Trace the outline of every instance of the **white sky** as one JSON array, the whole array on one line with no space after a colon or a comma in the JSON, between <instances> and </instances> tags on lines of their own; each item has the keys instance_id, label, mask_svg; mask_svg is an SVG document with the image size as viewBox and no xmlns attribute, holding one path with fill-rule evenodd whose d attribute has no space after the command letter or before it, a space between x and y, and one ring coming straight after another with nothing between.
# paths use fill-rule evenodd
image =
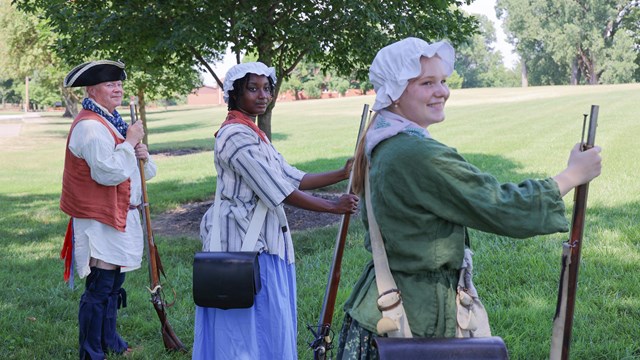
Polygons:
<instances>
[{"instance_id":1,"label":"white sky","mask_svg":"<svg viewBox=\"0 0 640 360\"><path fill-rule=\"evenodd\" d=\"M495 12L495 0L476 0L469 6L463 5L462 9L472 14L482 14L488 17L492 21L493 21L496 32L496 36L497 42L495 46L495 49L501 52L505 66L513 69L518 61L518 56L513 53L513 46L506 42L506 36L502 28L502 22L497 19Z\"/></svg>"},{"instance_id":2,"label":"white sky","mask_svg":"<svg viewBox=\"0 0 640 360\"><path fill-rule=\"evenodd\" d=\"M226 72L234 65L236 64L235 55L228 49L222 61L217 63L210 64L218 77L221 79L225 76ZM212 75L206 70L200 74L202 74L204 79L204 85L211 86L216 85L216 82Z\"/></svg>"},{"instance_id":3,"label":"white sky","mask_svg":"<svg viewBox=\"0 0 640 360\"><path fill-rule=\"evenodd\" d=\"M488 17L494 24L496 32L496 36L497 42L494 48L501 52L505 65L509 68L514 68L518 58L513 52L513 47L506 42L506 36L502 28L501 23L496 17L495 12L495 0L476 0L469 6L463 5L462 9L472 14L482 14ZM218 77L223 78L229 68L235 65L235 57L228 49L223 61L217 63L211 64ZM215 79L207 72L203 72L204 84L212 87L215 83Z\"/></svg>"}]
</instances>

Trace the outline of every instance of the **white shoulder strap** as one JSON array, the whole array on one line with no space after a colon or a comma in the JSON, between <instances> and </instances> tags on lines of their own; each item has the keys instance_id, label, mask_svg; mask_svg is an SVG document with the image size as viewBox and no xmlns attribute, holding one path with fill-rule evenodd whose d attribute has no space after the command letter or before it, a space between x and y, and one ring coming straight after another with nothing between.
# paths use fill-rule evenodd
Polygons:
<instances>
[{"instance_id":1,"label":"white shoulder strap","mask_svg":"<svg viewBox=\"0 0 640 360\"><path fill-rule=\"evenodd\" d=\"M258 202L248 229L244 239L243 244L241 251L249 252L250 251L255 251L255 247L263 224L265 220L267 211L267 207L262 200L258 200Z\"/></svg>"},{"instance_id":2,"label":"white shoulder strap","mask_svg":"<svg viewBox=\"0 0 640 360\"><path fill-rule=\"evenodd\" d=\"M382 312L383 318L378 321L377 328L378 333L382 334L386 334L390 337L398 337L411 338L412 335L402 302L401 294L394 280L390 270L386 252L380 230L375 218L372 205L370 188L369 173L369 167L367 164L365 175L365 199L369 229L369 233L371 245L377 286L379 295L377 302L378 309Z\"/></svg>"},{"instance_id":3,"label":"white shoulder strap","mask_svg":"<svg viewBox=\"0 0 640 360\"><path fill-rule=\"evenodd\" d=\"M258 200L258 202L250 223L249 227L245 236L241 250L245 252L251 251L255 251L255 247L263 224L265 220L268 208L262 200ZM221 184L217 184L214 202L213 217L212 232L213 240L210 245L211 247L210 251L221 251L220 224L220 216L219 218L221 203Z\"/></svg>"}]
</instances>

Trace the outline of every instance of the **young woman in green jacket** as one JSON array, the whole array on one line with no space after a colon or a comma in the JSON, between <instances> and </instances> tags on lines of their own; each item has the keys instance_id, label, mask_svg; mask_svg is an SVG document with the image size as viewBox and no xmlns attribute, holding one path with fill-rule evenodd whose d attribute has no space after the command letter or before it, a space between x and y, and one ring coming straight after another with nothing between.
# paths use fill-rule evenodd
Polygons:
<instances>
[{"instance_id":1,"label":"young woman in green jacket","mask_svg":"<svg viewBox=\"0 0 640 360\"><path fill-rule=\"evenodd\" d=\"M573 188L598 176L601 170L600 147L581 152L578 143L571 151L567 167L555 176L544 179L529 179L518 183L503 183L469 163L454 149L433 138L428 131L429 126L442 122L445 118L444 108L450 93L445 80L453 72L454 50L447 42L428 43L418 38L408 38L387 46L378 52L370 68L369 76L377 94L373 109L376 113L357 152L354 167L354 193L363 194L365 168L369 166L372 209L381 231L391 273L402 295L403 304L413 337L454 337L456 330L456 290L464 254L467 228L518 238L568 231L563 196ZM340 339L337 359L377 359L377 354L372 342L381 314L376 305L378 294L373 263L369 262L365 268L345 306L346 316ZM365 246L371 250L366 211L363 217L366 230Z\"/></svg>"}]
</instances>

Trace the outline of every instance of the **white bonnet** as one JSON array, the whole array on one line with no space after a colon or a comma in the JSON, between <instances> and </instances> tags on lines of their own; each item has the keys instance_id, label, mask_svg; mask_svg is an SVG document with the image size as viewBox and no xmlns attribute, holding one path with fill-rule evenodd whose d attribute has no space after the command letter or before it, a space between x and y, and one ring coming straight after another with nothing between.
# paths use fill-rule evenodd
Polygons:
<instances>
[{"instance_id":1,"label":"white bonnet","mask_svg":"<svg viewBox=\"0 0 640 360\"><path fill-rule=\"evenodd\" d=\"M408 84L409 80L418 77L422 71L420 60L421 56L430 57L437 55L442 59L448 77L453 72L455 52L452 46L446 40L430 44L423 40L414 37L410 37L389 45L379 50L369 70L369 80L373 84L376 94L373 110L378 111L390 105L401 96Z\"/></svg>"},{"instance_id":2,"label":"white bonnet","mask_svg":"<svg viewBox=\"0 0 640 360\"><path fill-rule=\"evenodd\" d=\"M224 99L225 103L228 103L229 96L229 92L233 90L233 86L234 82L249 73L267 76L271 78L274 84L276 84L275 68L271 67L267 67L263 62L249 62L238 64L229 69L225 76L223 87L224 93Z\"/></svg>"}]
</instances>

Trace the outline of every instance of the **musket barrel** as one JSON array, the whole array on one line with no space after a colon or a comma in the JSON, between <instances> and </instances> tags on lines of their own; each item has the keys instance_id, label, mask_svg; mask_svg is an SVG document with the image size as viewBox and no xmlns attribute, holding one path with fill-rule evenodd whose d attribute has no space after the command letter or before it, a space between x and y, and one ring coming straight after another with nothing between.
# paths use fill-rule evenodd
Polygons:
<instances>
[{"instance_id":1,"label":"musket barrel","mask_svg":"<svg viewBox=\"0 0 640 360\"><path fill-rule=\"evenodd\" d=\"M341 275L341 266L348 229L350 221L350 214L346 213L341 217L340 229L337 235L336 240L333 259L328 278L328 280L319 321L317 328L317 333L313 332L316 337L314 342L310 344L314 352L314 360L325 360L326 354L332 347L330 335L330 330L332 322L339 283ZM356 150L357 150L364 128L369 110L369 104L364 104L356 144ZM351 192L353 177L352 171L348 180L347 193Z\"/></svg>"},{"instance_id":2,"label":"musket barrel","mask_svg":"<svg viewBox=\"0 0 640 360\"><path fill-rule=\"evenodd\" d=\"M142 205L141 214L143 226L143 233L146 239L147 251L149 266L151 301L160 321L163 341L166 350L186 352L186 348L174 332L167 319L165 308L167 307L161 295L160 274L162 268L153 235L146 182L146 179L143 160L138 160L138 167L140 172L142 193ZM133 100L130 102L131 124L134 124L137 120L137 115L135 104Z\"/></svg>"},{"instance_id":3,"label":"musket barrel","mask_svg":"<svg viewBox=\"0 0 640 360\"><path fill-rule=\"evenodd\" d=\"M558 296L558 302L553 324L553 332L551 344L550 360L568 360L570 348L573 322L576 298L578 277L581 254L581 248L584 230L589 183L575 187L574 194L574 205L572 217L572 225L569 240L563 246L562 268ZM582 151L592 148L595 143L599 105L591 105L588 134L586 143L582 144Z\"/></svg>"}]
</instances>

